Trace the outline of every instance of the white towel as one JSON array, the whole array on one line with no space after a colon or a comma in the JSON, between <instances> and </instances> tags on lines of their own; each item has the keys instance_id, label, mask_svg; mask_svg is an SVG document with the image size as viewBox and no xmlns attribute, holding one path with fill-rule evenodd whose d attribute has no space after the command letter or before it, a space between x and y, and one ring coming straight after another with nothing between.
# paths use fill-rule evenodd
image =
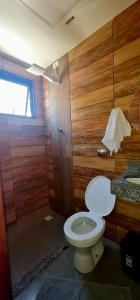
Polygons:
<instances>
[{"instance_id":1,"label":"white towel","mask_svg":"<svg viewBox=\"0 0 140 300\"><path fill-rule=\"evenodd\" d=\"M112 153L114 150L116 154L120 148L122 142L125 136L130 136L131 134L131 128L130 124L126 118L125 117L121 109L119 108L115 108L117 109L112 109L108 122L104 138L103 137L102 142L110 151L110 155L112 155Z\"/></svg>"}]
</instances>

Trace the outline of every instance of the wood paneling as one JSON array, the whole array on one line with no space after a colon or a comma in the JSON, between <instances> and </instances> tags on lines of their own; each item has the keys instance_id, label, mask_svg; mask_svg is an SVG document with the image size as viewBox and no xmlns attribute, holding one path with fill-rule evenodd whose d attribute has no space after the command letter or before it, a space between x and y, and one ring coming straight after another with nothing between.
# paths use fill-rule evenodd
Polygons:
<instances>
[{"instance_id":1,"label":"wood paneling","mask_svg":"<svg viewBox=\"0 0 140 300\"><path fill-rule=\"evenodd\" d=\"M113 98L113 59L112 26L112 22L110 22L75 48L69 52L70 78L71 113L72 127L73 164L74 182L74 193L75 209L85 209L84 196L85 190L88 183L91 178L98 175L107 175L111 178L114 177L115 169L115 159L110 157L104 159L97 157L97 150L100 145L108 119L110 112L114 105Z\"/></svg>"},{"instance_id":2,"label":"wood paneling","mask_svg":"<svg viewBox=\"0 0 140 300\"><path fill-rule=\"evenodd\" d=\"M114 19L113 24L113 43L115 51L114 52L114 103L115 107L121 107L125 113L128 118L128 111L132 100L133 102L134 95L138 88L140 84L140 1L138 1L130 7L121 14ZM122 151L116 155L116 171L118 175L125 171L127 167L129 161L140 161L140 134L133 129L131 137L126 138L122 144ZM119 216L118 221L122 228L129 229L140 230L138 223L140 223L138 219L134 223L134 221L140 214L140 205L133 204L130 202L120 201L118 200L116 211ZM120 215L124 215L124 218L120 217Z\"/></svg>"},{"instance_id":3,"label":"wood paneling","mask_svg":"<svg viewBox=\"0 0 140 300\"><path fill-rule=\"evenodd\" d=\"M140 7L139 0L138 1L120 14L115 18L115 22L113 22L113 31L114 45L113 45L115 50L120 48L133 41L138 39L139 37L140 31L139 33L140 23Z\"/></svg>"},{"instance_id":4,"label":"wood paneling","mask_svg":"<svg viewBox=\"0 0 140 300\"><path fill-rule=\"evenodd\" d=\"M8 257L6 239L6 234L4 218L3 201L2 197L1 182L0 183L0 299L3 300L10 300L12 299L10 283L10 279L8 261Z\"/></svg>"},{"instance_id":5,"label":"wood paneling","mask_svg":"<svg viewBox=\"0 0 140 300\"><path fill-rule=\"evenodd\" d=\"M83 93L88 92L94 91L101 88L111 85L113 82L113 67L112 69L113 63L113 55L111 54L106 57L101 58L99 61L95 62L92 64L77 72L73 74L72 76L70 72L70 80L71 84L70 86L71 98L73 98L83 94Z\"/></svg>"},{"instance_id":6,"label":"wood paneling","mask_svg":"<svg viewBox=\"0 0 140 300\"><path fill-rule=\"evenodd\" d=\"M52 127L50 119L50 105L48 93L48 81L44 79L43 80L43 93L44 103L45 121L46 126L45 129L45 136L46 152L47 170L47 174L48 190L49 202L49 206L53 209L55 209L55 201L56 197L55 192L54 170L54 159L53 150L52 131Z\"/></svg>"},{"instance_id":7,"label":"wood paneling","mask_svg":"<svg viewBox=\"0 0 140 300\"><path fill-rule=\"evenodd\" d=\"M42 84L42 80L26 72L24 66L11 60L11 59L4 56L0 56L3 62L2 66L4 70L27 77L28 78L34 80L35 93L36 119L30 119L22 117L11 117L0 115L0 152L1 168L2 188L7 224L12 223L22 216L39 207L47 203L48 203L48 193L47 178L46 174L47 170L46 149L45 130L45 124L43 107Z\"/></svg>"},{"instance_id":8,"label":"wood paneling","mask_svg":"<svg viewBox=\"0 0 140 300\"><path fill-rule=\"evenodd\" d=\"M136 221L140 221L140 206L138 202L132 202L118 198L116 204L116 210L119 214L138 220Z\"/></svg>"},{"instance_id":9,"label":"wood paneling","mask_svg":"<svg viewBox=\"0 0 140 300\"><path fill-rule=\"evenodd\" d=\"M107 24L96 32L83 42L81 43L76 47L72 49L69 53L70 68L71 72L73 72L78 69L82 68L87 65L94 61L96 61L103 56L105 56L105 53L108 54L108 50L109 48L111 53L112 46L109 42L108 44L108 40L110 40L112 32L112 29L109 22ZM103 46L103 43L107 44L106 45L106 47ZM86 58L83 64L83 58ZM98 50L101 49L101 51L99 51L100 55L99 53L98 55ZM82 60L81 62L81 58L82 56Z\"/></svg>"},{"instance_id":10,"label":"wood paneling","mask_svg":"<svg viewBox=\"0 0 140 300\"><path fill-rule=\"evenodd\" d=\"M85 208L84 195L87 184L92 177L99 175L105 175L111 179L123 173L127 169L128 161L140 161L140 134L133 129L131 137L125 138L122 144L122 150L112 157L100 158L97 155L97 150L101 143L105 130L111 109L115 107L120 107L124 112L127 118L130 104L136 91L140 84L140 0L116 17L83 42L69 52L70 86L71 109L72 131L73 161L74 187L74 196L75 212ZM120 241L127 231L131 229L140 231L139 221L140 215L140 204L121 199L117 199L116 205L112 214L106 218L107 225L106 228L106 235L116 241Z\"/></svg>"},{"instance_id":11,"label":"wood paneling","mask_svg":"<svg viewBox=\"0 0 140 300\"><path fill-rule=\"evenodd\" d=\"M48 125L50 121L50 127L51 139L48 138L47 141L48 149L50 149L50 156L53 155L53 167L51 163L48 176L50 180L54 181L51 187L49 187L49 194L53 199L53 204L56 211L63 214L67 216L72 212L73 198L73 191L72 168L72 157L71 134L71 127L70 110L69 87L68 59L67 54L59 60L59 68L61 79L61 85L55 85L48 82L48 87L44 87L44 96L46 95L45 99L49 101L49 105L50 117L48 123ZM58 128L62 128L62 132L57 131ZM48 105L46 105L47 109L48 112ZM46 90L48 88L48 95ZM46 160L49 162L49 159Z\"/></svg>"},{"instance_id":12,"label":"wood paneling","mask_svg":"<svg viewBox=\"0 0 140 300\"><path fill-rule=\"evenodd\" d=\"M74 166L90 168L95 169L101 169L109 171L115 171L115 160L111 158L109 159L107 158L103 159L99 157L93 157L77 156L73 156L73 164Z\"/></svg>"},{"instance_id":13,"label":"wood paneling","mask_svg":"<svg viewBox=\"0 0 140 300\"><path fill-rule=\"evenodd\" d=\"M113 88L113 86L111 85L106 87L105 87L98 90L98 89L94 91L88 92L87 92L84 94L74 98L75 99L71 99L71 109L73 110L77 110L82 108L82 109L87 107L91 107L96 104L100 104L100 103L112 100ZM105 106L105 103L104 104Z\"/></svg>"},{"instance_id":14,"label":"wood paneling","mask_svg":"<svg viewBox=\"0 0 140 300\"><path fill-rule=\"evenodd\" d=\"M74 133L85 132L83 131L89 132L87 131L94 132L100 131L104 132L106 126L108 121L108 117L103 117L101 118L93 118L93 119L91 118L80 121L73 121L72 124L72 129ZM102 123L101 121L102 119ZM71 113L72 115L72 112Z\"/></svg>"}]
</instances>

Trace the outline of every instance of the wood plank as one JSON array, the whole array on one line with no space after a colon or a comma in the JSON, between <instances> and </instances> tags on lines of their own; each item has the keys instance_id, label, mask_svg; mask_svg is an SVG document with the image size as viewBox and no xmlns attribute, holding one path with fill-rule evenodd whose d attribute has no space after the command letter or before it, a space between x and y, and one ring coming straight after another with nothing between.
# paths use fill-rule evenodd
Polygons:
<instances>
[{"instance_id":1,"label":"wood plank","mask_svg":"<svg viewBox=\"0 0 140 300\"><path fill-rule=\"evenodd\" d=\"M111 110L112 110L114 102L112 100L110 101L106 101L101 107L101 104L96 104L92 106L73 111L72 113L72 117L71 118L73 123L73 121L84 120L99 117L109 116Z\"/></svg>"},{"instance_id":2,"label":"wood plank","mask_svg":"<svg viewBox=\"0 0 140 300\"><path fill-rule=\"evenodd\" d=\"M134 94L136 92L138 85L139 87L140 77L140 73L138 76L134 77L133 77L129 79L126 78L119 82L114 84L114 96L115 98L119 98Z\"/></svg>"},{"instance_id":3,"label":"wood plank","mask_svg":"<svg viewBox=\"0 0 140 300\"><path fill-rule=\"evenodd\" d=\"M15 185L14 186L14 196L16 193L20 194L25 192L26 190L29 194L31 189L32 190L37 187L39 188L42 187L48 186L47 181L47 174L46 176L44 175L45 176L40 175L36 175L32 180L29 180L29 178L26 178L22 180L17 181Z\"/></svg>"},{"instance_id":4,"label":"wood plank","mask_svg":"<svg viewBox=\"0 0 140 300\"><path fill-rule=\"evenodd\" d=\"M137 220L131 217L126 216L125 214L125 216L120 214L117 214L117 224L120 224L118 225L128 231L129 230L133 230L139 232L140 232L140 224L139 220Z\"/></svg>"},{"instance_id":5,"label":"wood plank","mask_svg":"<svg viewBox=\"0 0 140 300\"><path fill-rule=\"evenodd\" d=\"M13 158L31 156L44 155L45 153L45 145L41 146L33 146L23 147L19 147L11 148L11 157Z\"/></svg>"},{"instance_id":6,"label":"wood plank","mask_svg":"<svg viewBox=\"0 0 140 300\"><path fill-rule=\"evenodd\" d=\"M52 147L47 147L46 149L50 156L53 155L53 171L48 170L47 174L47 178L54 180L55 195L50 193L51 198L54 198L53 204L56 211L66 216L70 215L73 210L73 187L72 164L72 155L71 132L71 124L70 105L69 82L69 76L68 55L64 55L59 61L59 70L62 78L61 85L55 85L48 82L48 91L50 111L51 133ZM57 131L57 128L62 128L62 131ZM52 70L52 66L50 66L49 70ZM49 186L49 192L51 189ZM54 188L52 192L54 193Z\"/></svg>"},{"instance_id":7,"label":"wood plank","mask_svg":"<svg viewBox=\"0 0 140 300\"><path fill-rule=\"evenodd\" d=\"M94 33L89 37L77 46L70 51L69 54L69 58L70 66L72 62L81 56L86 53L90 50L91 50L95 47L100 44L104 41L108 39L112 34L112 21L110 21L97 31Z\"/></svg>"},{"instance_id":8,"label":"wood plank","mask_svg":"<svg viewBox=\"0 0 140 300\"><path fill-rule=\"evenodd\" d=\"M79 199L81 199L84 204L84 191L80 189L76 189L75 187L74 192L74 196Z\"/></svg>"},{"instance_id":9,"label":"wood plank","mask_svg":"<svg viewBox=\"0 0 140 300\"><path fill-rule=\"evenodd\" d=\"M130 95L122 97L115 99L114 100L114 105L117 109L117 107L122 109L124 113L125 112L130 110L129 109L130 105L133 100L134 96L134 94L133 94L131 95Z\"/></svg>"},{"instance_id":10,"label":"wood plank","mask_svg":"<svg viewBox=\"0 0 140 300\"><path fill-rule=\"evenodd\" d=\"M78 96L86 92L88 92L102 88L111 85L113 82L113 53L109 55L104 57L98 61L91 64L78 72L77 72L70 76L70 90L71 98L77 97Z\"/></svg>"},{"instance_id":11,"label":"wood plank","mask_svg":"<svg viewBox=\"0 0 140 300\"><path fill-rule=\"evenodd\" d=\"M127 230L122 227L118 226L116 226L117 234L116 241L120 243L127 233L129 231Z\"/></svg>"},{"instance_id":12,"label":"wood plank","mask_svg":"<svg viewBox=\"0 0 140 300\"><path fill-rule=\"evenodd\" d=\"M131 146L130 145L130 149L125 149L123 146L123 150L117 153L116 158L119 159L127 159L127 162L126 163L132 160L139 161L140 161L140 157L139 156L140 150L137 150L133 151L133 147Z\"/></svg>"},{"instance_id":13,"label":"wood plank","mask_svg":"<svg viewBox=\"0 0 140 300\"><path fill-rule=\"evenodd\" d=\"M45 134L45 126L38 126L30 125L18 126L20 125L16 126L17 125L13 126L10 126L8 130L9 131L9 135L12 136L40 136Z\"/></svg>"},{"instance_id":14,"label":"wood plank","mask_svg":"<svg viewBox=\"0 0 140 300\"><path fill-rule=\"evenodd\" d=\"M84 178L88 178L89 181L92 177L94 177L100 175L106 176L111 179L114 179L116 177L116 173L114 171L110 171L106 170L93 168L81 167L73 166L73 172L74 176L76 176Z\"/></svg>"},{"instance_id":15,"label":"wood plank","mask_svg":"<svg viewBox=\"0 0 140 300\"><path fill-rule=\"evenodd\" d=\"M121 174L125 171L127 170L128 166L128 160L126 159L116 159L116 163L115 161L116 167L116 172L120 174Z\"/></svg>"},{"instance_id":16,"label":"wood plank","mask_svg":"<svg viewBox=\"0 0 140 300\"><path fill-rule=\"evenodd\" d=\"M46 164L42 163L37 163L37 162L35 163L31 163L27 165L27 166L23 168L19 168L13 169L13 177L14 187L16 183L16 182L25 180L27 178L31 180L33 179L31 178L36 178L36 176L42 176L44 175L45 177L46 171Z\"/></svg>"},{"instance_id":17,"label":"wood plank","mask_svg":"<svg viewBox=\"0 0 140 300\"><path fill-rule=\"evenodd\" d=\"M37 162L38 166L43 163L45 166L46 160L46 159L45 155L37 155L37 156L21 157L17 158L13 158L12 161L12 165L13 169L19 168L23 168L30 165L32 168L32 165L36 164Z\"/></svg>"},{"instance_id":18,"label":"wood plank","mask_svg":"<svg viewBox=\"0 0 140 300\"><path fill-rule=\"evenodd\" d=\"M129 7L124 11L120 14L114 18L113 23L113 45L115 50L122 47L127 44L139 38L140 36L140 2L138 1L136 1L133 5Z\"/></svg>"},{"instance_id":19,"label":"wood plank","mask_svg":"<svg viewBox=\"0 0 140 300\"><path fill-rule=\"evenodd\" d=\"M73 159L73 164L74 166L90 168L101 169L109 171L115 171L115 159L111 158L104 158L104 159L97 157L96 158L90 157L78 156L74 156Z\"/></svg>"},{"instance_id":20,"label":"wood plank","mask_svg":"<svg viewBox=\"0 0 140 300\"><path fill-rule=\"evenodd\" d=\"M99 117L92 119L93 118L84 120L76 121L72 122L72 131L75 132L82 132L84 131L89 132L89 131L94 133L98 131L100 131L104 132L108 121L108 117L104 116L106 117L98 118Z\"/></svg>"},{"instance_id":21,"label":"wood plank","mask_svg":"<svg viewBox=\"0 0 140 300\"><path fill-rule=\"evenodd\" d=\"M86 92L86 93L79 96L71 99L71 109L74 110L75 110L92 106L96 104L98 104L104 102L109 101L113 99L113 86L111 85L89 92ZM102 104L105 105L105 104L106 103Z\"/></svg>"},{"instance_id":22,"label":"wood plank","mask_svg":"<svg viewBox=\"0 0 140 300\"><path fill-rule=\"evenodd\" d=\"M123 80L127 77L127 79L135 78L135 77L139 76L140 72L139 70L140 68L140 55L138 56L133 58L129 60L128 60L121 64L116 66L114 69L114 79L115 83L119 82ZM129 69L129 73L128 71Z\"/></svg>"},{"instance_id":23,"label":"wood plank","mask_svg":"<svg viewBox=\"0 0 140 300\"><path fill-rule=\"evenodd\" d=\"M83 69L85 66L89 65L94 62L99 60L103 57L106 56L112 52L112 33L107 40L101 42L99 45L95 46L94 47L93 49L89 50L81 56L73 61L70 65L70 75L78 71L79 70Z\"/></svg>"},{"instance_id":24,"label":"wood plank","mask_svg":"<svg viewBox=\"0 0 140 300\"><path fill-rule=\"evenodd\" d=\"M106 224L105 233L104 235L108 238L119 243L121 242L121 241L124 237L128 231L129 230L124 229L124 228L113 224L107 221Z\"/></svg>"},{"instance_id":25,"label":"wood plank","mask_svg":"<svg viewBox=\"0 0 140 300\"><path fill-rule=\"evenodd\" d=\"M38 189L37 191L33 191L30 196L34 198L34 202L32 203L31 204L30 200L27 195L26 201L24 202L23 201L24 199L20 197L18 200L20 201L18 202L16 202L16 214L18 219L19 219L23 216L28 214L33 211L39 208L47 205L48 203L48 189L45 194L45 190L42 190L42 194ZM21 205L22 202L22 204L24 203L24 205ZM38 203L38 199L40 200Z\"/></svg>"},{"instance_id":26,"label":"wood plank","mask_svg":"<svg viewBox=\"0 0 140 300\"><path fill-rule=\"evenodd\" d=\"M97 141L101 141L102 138L104 134L104 130L102 131L95 131L97 132L88 131L84 130L86 131L78 132L73 131L72 134L72 141L73 145L79 144L77 145L84 144L86 142L88 144L94 143L95 139Z\"/></svg>"},{"instance_id":27,"label":"wood plank","mask_svg":"<svg viewBox=\"0 0 140 300\"><path fill-rule=\"evenodd\" d=\"M1 188L1 184L0 187L0 264L1 268L0 275L0 299L11 300L12 300L11 290L10 279L8 261L7 243L6 234L5 223L3 206L3 202Z\"/></svg>"},{"instance_id":28,"label":"wood plank","mask_svg":"<svg viewBox=\"0 0 140 300\"><path fill-rule=\"evenodd\" d=\"M107 71L109 68L110 70L110 64L112 67L113 63L113 55L112 53L102 58L91 63L86 65L85 67L76 72L74 72L71 74L70 75L70 82L71 86L76 86L81 83L82 80L83 84L86 80L90 80L90 78L94 77L101 73Z\"/></svg>"},{"instance_id":29,"label":"wood plank","mask_svg":"<svg viewBox=\"0 0 140 300\"><path fill-rule=\"evenodd\" d=\"M139 38L135 40L130 43L125 45L121 48L115 51L114 54L114 66L120 65L121 64L127 61L135 58L139 56L140 54L139 50L140 48L140 38Z\"/></svg>"},{"instance_id":30,"label":"wood plank","mask_svg":"<svg viewBox=\"0 0 140 300\"><path fill-rule=\"evenodd\" d=\"M39 145L43 146L45 143L45 136L43 135L41 136L36 136L30 137L32 136L25 136L27 137L23 136L24 137L19 136L13 137L9 137L9 141L10 145L11 148L20 147L37 146L41 146Z\"/></svg>"},{"instance_id":31,"label":"wood plank","mask_svg":"<svg viewBox=\"0 0 140 300\"><path fill-rule=\"evenodd\" d=\"M133 202L125 200L121 198L118 198L116 202L116 212L122 215L127 216L129 217L140 221L140 203L136 202Z\"/></svg>"},{"instance_id":32,"label":"wood plank","mask_svg":"<svg viewBox=\"0 0 140 300\"><path fill-rule=\"evenodd\" d=\"M13 185L13 178L11 160L9 159L7 160L1 161L1 182L3 199L4 203L5 213L6 223L8 224L12 223L17 220L16 219L15 206L14 200Z\"/></svg>"}]
</instances>

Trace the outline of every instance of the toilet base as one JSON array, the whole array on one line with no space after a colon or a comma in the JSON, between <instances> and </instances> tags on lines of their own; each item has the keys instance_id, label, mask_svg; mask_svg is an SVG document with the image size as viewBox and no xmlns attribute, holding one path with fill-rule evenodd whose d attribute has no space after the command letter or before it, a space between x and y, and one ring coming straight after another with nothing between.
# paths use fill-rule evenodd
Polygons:
<instances>
[{"instance_id":1,"label":"toilet base","mask_svg":"<svg viewBox=\"0 0 140 300\"><path fill-rule=\"evenodd\" d=\"M84 274L89 273L93 270L100 259L103 253L104 249L104 247L102 241L99 241L97 244L92 247L80 248L76 248L74 259L74 263L75 267L79 272Z\"/></svg>"}]
</instances>

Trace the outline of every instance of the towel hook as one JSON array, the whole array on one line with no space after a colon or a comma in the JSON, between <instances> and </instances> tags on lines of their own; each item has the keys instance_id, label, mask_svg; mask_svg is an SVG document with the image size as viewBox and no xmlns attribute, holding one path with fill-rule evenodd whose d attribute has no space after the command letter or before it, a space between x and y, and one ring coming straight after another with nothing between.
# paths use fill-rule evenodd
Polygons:
<instances>
[{"instance_id":1,"label":"towel hook","mask_svg":"<svg viewBox=\"0 0 140 300\"><path fill-rule=\"evenodd\" d=\"M102 145L101 144L97 150L97 153L99 157L106 157L107 156L107 152L108 152L107 148Z\"/></svg>"}]
</instances>

